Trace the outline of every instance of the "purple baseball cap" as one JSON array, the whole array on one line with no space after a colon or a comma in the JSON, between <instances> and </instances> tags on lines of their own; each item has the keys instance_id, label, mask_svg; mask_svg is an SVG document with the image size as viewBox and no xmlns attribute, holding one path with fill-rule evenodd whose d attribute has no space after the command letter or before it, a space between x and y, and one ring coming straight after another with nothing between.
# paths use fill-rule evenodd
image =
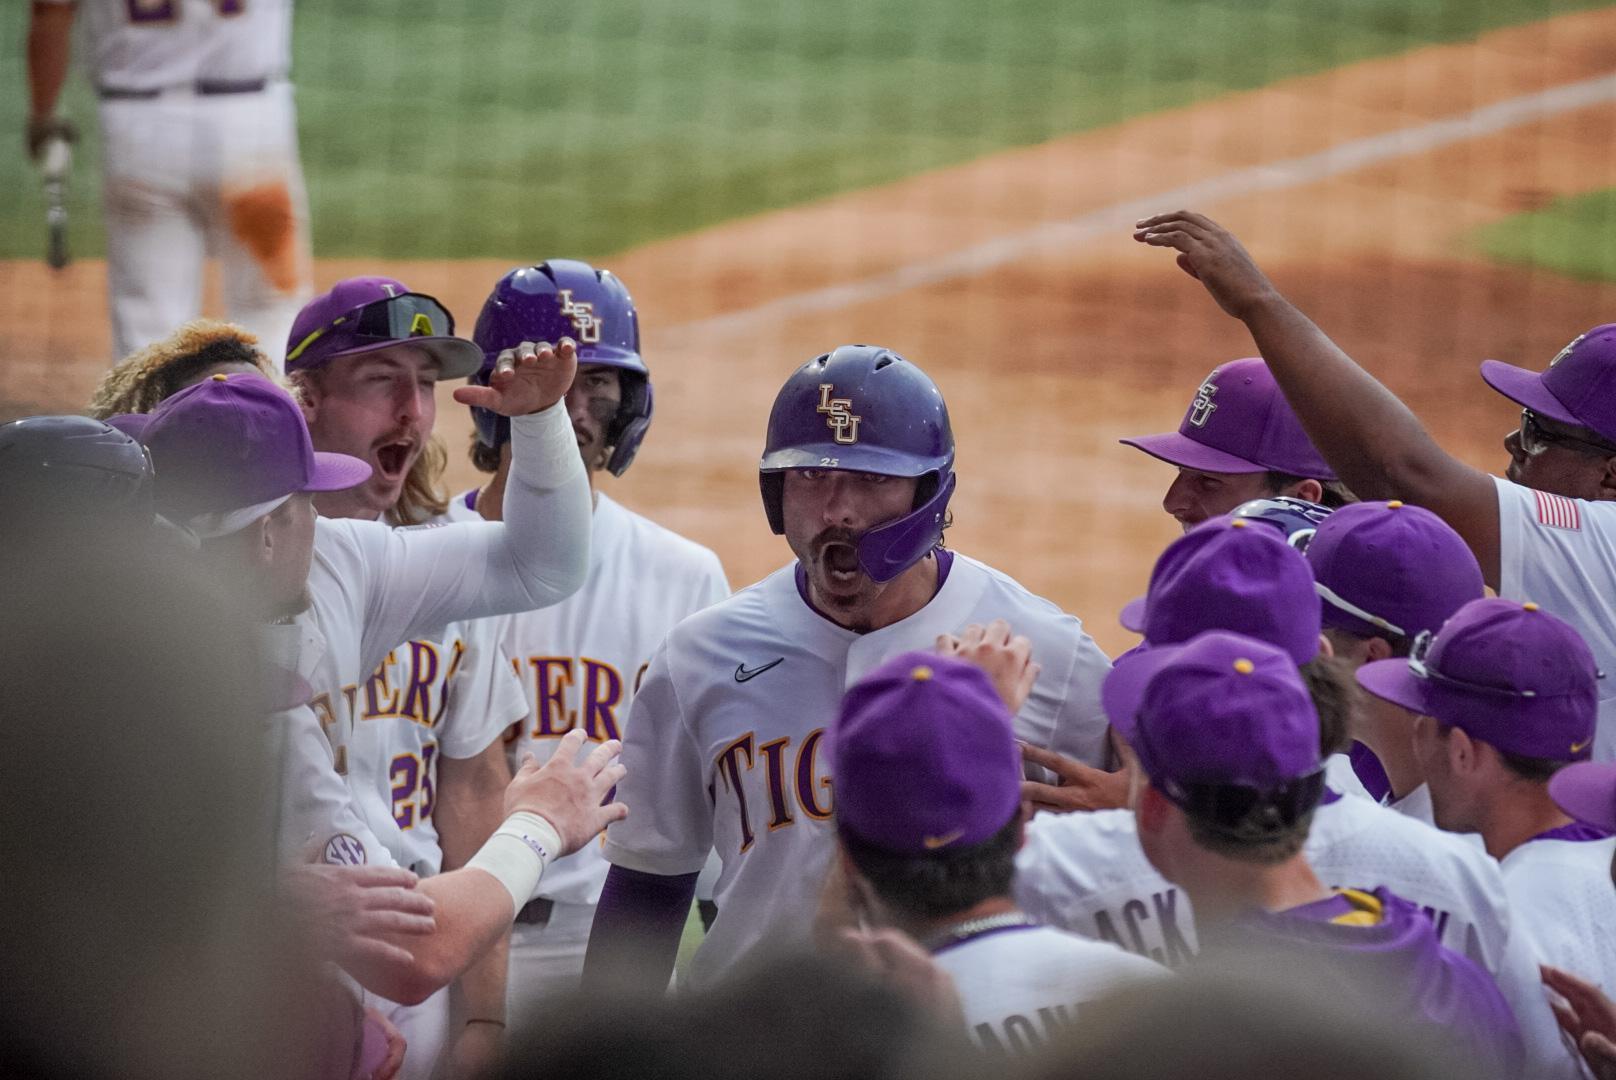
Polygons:
<instances>
[{"instance_id":1,"label":"purple baseball cap","mask_svg":"<svg viewBox=\"0 0 1616 1080\"><path fill-rule=\"evenodd\" d=\"M1357 670L1358 683L1371 693L1418 714L1431 716L1503 751L1526 757L1557 761L1585 760L1590 754L1597 718L1599 672L1590 649L1573 627L1532 604L1497 598L1482 598L1466 604L1433 635L1421 633L1409 658L1370 662Z\"/></svg>"},{"instance_id":2,"label":"purple baseball cap","mask_svg":"<svg viewBox=\"0 0 1616 1080\"><path fill-rule=\"evenodd\" d=\"M997 834L1021 811L1022 762L1010 715L985 674L971 664L925 652L909 652L891 659L854 685L845 695L830 738L837 824L861 841L895 854L917 856L978 844Z\"/></svg>"},{"instance_id":3,"label":"purple baseball cap","mask_svg":"<svg viewBox=\"0 0 1616 1080\"><path fill-rule=\"evenodd\" d=\"M1540 373L1491 359L1481 363L1481 376L1493 389L1524 407L1562 423L1588 428L1606 439L1616 441L1616 323L1594 327L1571 342L1551 360L1547 370Z\"/></svg>"},{"instance_id":4,"label":"purple baseball cap","mask_svg":"<svg viewBox=\"0 0 1616 1080\"><path fill-rule=\"evenodd\" d=\"M1141 680L1144 692L1138 696L1130 742L1152 783L1173 797L1173 786L1196 785L1235 786L1273 793L1321 769L1318 715L1293 659L1282 650L1254 638L1215 629L1180 644L1154 648L1113 669L1101 687L1108 713L1115 702L1116 684Z\"/></svg>"},{"instance_id":5,"label":"purple baseball cap","mask_svg":"<svg viewBox=\"0 0 1616 1080\"><path fill-rule=\"evenodd\" d=\"M1119 618L1124 627L1144 635L1147 645L1177 644L1211 628L1247 634L1285 649L1299 666L1314 657L1319 650L1320 602L1305 558L1274 528L1245 519L1222 516L1200 524L1171 543L1154 564L1147 594L1125 605Z\"/></svg>"},{"instance_id":6,"label":"purple baseball cap","mask_svg":"<svg viewBox=\"0 0 1616 1080\"><path fill-rule=\"evenodd\" d=\"M344 490L366 481L372 473L368 462L343 454L314 451L301 409L289 394L269 380L254 374L214 375L166 399L152 413L120 416L120 428L138 439L150 449L157 475L158 512L179 523L203 514L217 514L257 506L295 493Z\"/></svg>"},{"instance_id":7,"label":"purple baseball cap","mask_svg":"<svg viewBox=\"0 0 1616 1080\"><path fill-rule=\"evenodd\" d=\"M1243 358L1218 366L1200 385L1176 432L1122 439L1126 443L1173 465L1208 472L1243 474L1272 471L1324 481L1335 481L1336 475L1314 448L1262 358Z\"/></svg>"},{"instance_id":8,"label":"purple baseball cap","mask_svg":"<svg viewBox=\"0 0 1616 1080\"><path fill-rule=\"evenodd\" d=\"M376 351L402 343L421 348L437 361L441 379L465 378L476 372L484 362L481 350L471 341L454 336L454 317L434 297L413 292L397 280L384 277L354 277L337 282L330 290L307 303L298 314L288 338L284 368L288 373L322 366L333 359Z\"/></svg>"},{"instance_id":9,"label":"purple baseball cap","mask_svg":"<svg viewBox=\"0 0 1616 1080\"><path fill-rule=\"evenodd\" d=\"M1423 631L1435 631L1463 605L1486 595L1480 566L1465 541L1437 515L1423 508L1394 501L1349 503L1321 522L1304 553L1323 603L1322 625L1365 637L1415 637Z\"/></svg>"},{"instance_id":10,"label":"purple baseball cap","mask_svg":"<svg viewBox=\"0 0 1616 1080\"><path fill-rule=\"evenodd\" d=\"M1549 781L1548 790L1551 797L1561 810L1579 820L1616 833L1616 762L1581 762L1569 765L1557 771Z\"/></svg>"}]
</instances>

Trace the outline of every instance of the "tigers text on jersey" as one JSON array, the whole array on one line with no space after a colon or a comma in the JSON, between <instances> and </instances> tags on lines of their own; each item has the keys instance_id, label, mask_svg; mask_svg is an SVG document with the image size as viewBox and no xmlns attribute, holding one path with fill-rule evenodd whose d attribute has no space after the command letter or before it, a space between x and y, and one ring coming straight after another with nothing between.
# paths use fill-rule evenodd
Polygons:
<instances>
[{"instance_id":1,"label":"tigers text on jersey","mask_svg":"<svg viewBox=\"0 0 1616 1080\"><path fill-rule=\"evenodd\" d=\"M985 1050L1020 1056L1037 1052L1081 1024L1083 1006L1115 991L1141 982L1169 977L1162 967L1113 946L1040 925L1002 927L935 950L935 963L952 977L960 997L969 1036Z\"/></svg>"},{"instance_id":2,"label":"tigers text on jersey","mask_svg":"<svg viewBox=\"0 0 1616 1080\"><path fill-rule=\"evenodd\" d=\"M1532 601L1571 624L1583 636L1602 672L1616 671L1616 502L1576 500L1541 492L1494 477L1499 507L1499 596L1518 601ZM1616 760L1616 676L1599 680L1599 722L1592 756L1595 761Z\"/></svg>"},{"instance_id":3,"label":"tigers text on jersey","mask_svg":"<svg viewBox=\"0 0 1616 1080\"><path fill-rule=\"evenodd\" d=\"M199 80L236 81L285 79L289 69L292 0L76 0L87 44L87 68L97 86L139 91L188 86ZM71 3L75 0L45 0L49 3Z\"/></svg>"},{"instance_id":4,"label":"tigers text on jersey","mask_svg":"<svg viewBox=\"0 0 1616 1080\"><path fill-rule=\"evenodd\" d=\"M1600 986L1608 996L1616 992L1616 891L1612 885L1612 859L1616 852L1616 838L1561 839L1550 837L1529 840L1506 855L1500 863L1515 921L1535 943L1542 962L1570 971Z\"/></svg>"},{"instance_id":5,"label":"tigers text on jersey","mask_svg":"<svg viewBox=\"0 0 1616 1080\"><path fill-rule=\"evenodd\" d=\"M719 913L689 971L691 985L706 983L755 946L790 946L805 941L833 848L831 783L824 737L847 688L883 662L905 651L934 648L936 636L1001 617L1030 639L1043 672L1014 726L1021 739L1097 765L1103 760L1106 724L1098 693L1109 662L1075 619L988 566L956 553L942 586L924 608L895 624L861 635L817 614L799 592L795 563L677 625L658 650L638 692L626 736L623 762L629 772L617 791L631 814L607 830L606 859L628 869L662 875L697 873L715 847L723 868L714 892Z\"/></svg>"},{"instance_id":6,"label":"tigers text on jersey","mask_svg":"<svg viewBox=\"0 0 1616 1080\"><path fill-rule=\"evenodd\" d=\"M525 694L524 725L511 748L517 759L529 752L541 763L549 759L559 738L581 724L592 743L621 738L635 690L653 654L668 632L682 619L730 595L719 559L712 551L662 527L600 494L593 514L590 575L581 590L561 603L544 609L480 621L495 625L498 645L509 658ZM608 867L598 844L591 844L547 866L537 895L566 903L593 904L598 901ZM464 508L464 499L456 498L454 506Z\"/></svg>"},{"instance_id":7,"label":"tigers text on jersey","mask_svg":"<svg viewBox=\"0 0 1616 1080\"><path fill-rule=\"evenodd\" d=\"M1575 1066L1541 990L1532 940L1512 918L1499 869L1482 849L1459 836L1443 832L1363 798L1344 796L1317 808L1303 854L1326 886L1368 889L1386 887L1427 911L1444 946L1477 962L1492 975L1516 1015L1526 1044L1529 1076L1575 1076ZM1067 815L1039 814L1028 825L1027 842L1018 856L1015 895L1018 905L1038 920L1087 936L1108 940L1174 968L1188 961L1199 948L1189 898L1159 874L1143 854L1131 811L1114 810Z\"/></svg>"}]
</instances>

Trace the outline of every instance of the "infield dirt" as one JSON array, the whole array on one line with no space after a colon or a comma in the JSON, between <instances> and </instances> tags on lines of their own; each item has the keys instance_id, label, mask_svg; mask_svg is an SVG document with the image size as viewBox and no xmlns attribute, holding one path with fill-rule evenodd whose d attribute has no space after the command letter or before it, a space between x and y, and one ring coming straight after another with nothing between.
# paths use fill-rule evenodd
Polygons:
<instances>
[{"instance_id":1,"label":"infield dirt","mask_svg":"<svg viewBox=\"0 0 1616 1080\"><path fill-rule=\"evenodd\" d=\"M1196 206L1236 229L1285 292L1420 414L1443 444L1473 464L1498 471L1515 409L1480 383L1475 366L1487 356L1538 367L1584 328L1616 318L1616 287L1490 264L1464 242L1471 229L1559 197L1616 185L1616 105L1610 99L1433 147L1428 124L1616 71L1616 10L1578 14L1283 83L632 250L606 261L634 290L656 388L656 423L632 471L605 491L720 553L733 585L747 584L790 558L762 521L754 472L769 404L785 374L818 352L847 341L884 343L922 364L943 387L958 437L960 482L950 545L999 567L1078 615L1112 653L1134 643L1114 622L1120 605L1143 590L1153 557L1178 529L1158 508L1172 469L1116 442L1118 437L1174 428L1201 378L1218 362L1251 353L1250 338L1163 254L1135 246L1123 224L1058 246L1060 224L1163 193L1219 180L1218 196ZM38 263L0 262L0 396L10 414L79 408L108 364L103 266L85 261L56 276ZM356 273L390 273L446 301L468 333L482 299L505 263L321 262L319 285ZM1280 190L1263 189L1264 169L1373 135L1404 133L1381 161ZM464 456L470 421L442 390L438 428L451 450L451 486L460 491L476 480ZM1018 247L1014 260L946 276L931 273L951 253L996 241ZM882 276L905 267L942 280L900 290ZM847 292L813 309L790 298L834 285ZM1058 245L1039 246L1040 226Z\"/></svg>"}]
</instances>

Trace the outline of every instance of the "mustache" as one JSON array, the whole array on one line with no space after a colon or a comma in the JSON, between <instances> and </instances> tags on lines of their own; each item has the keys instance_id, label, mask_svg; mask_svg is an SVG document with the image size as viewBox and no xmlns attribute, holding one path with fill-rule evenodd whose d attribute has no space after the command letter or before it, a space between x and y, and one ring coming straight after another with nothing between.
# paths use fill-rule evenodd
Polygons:
<instances>
[{"instance_id":1,"label":"mustache","mask_svg":"<svg viewBox=\"0 0 1616 1080\"><path fill-rule=\"evenodd\" d=\"M811 548L822 553L827 546L838 543L856 547L860 534L844 527L829 527L816 534L810 542Z\"/></svg>"}]
</instances>

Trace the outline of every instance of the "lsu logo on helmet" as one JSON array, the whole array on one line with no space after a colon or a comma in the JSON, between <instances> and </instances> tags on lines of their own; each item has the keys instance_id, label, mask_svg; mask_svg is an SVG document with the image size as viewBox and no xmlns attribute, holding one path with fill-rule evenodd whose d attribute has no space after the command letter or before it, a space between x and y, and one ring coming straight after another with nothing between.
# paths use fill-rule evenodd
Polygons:
<instances>
[{"instance_id":1,"label":"lsu logo on helmet","mask_svg":"<svg viewBox=\"0 0 1616 1080\"><path fill-rule=\"evenodd\" d=\"M560 312L571 320L581 343L598 344L601 340L603 321L596 317L593 302L576 302L573 298L573 289L559 289L557 294L561 300Z\"/></svg>"},{"instance_id":2,"label":"lsu logo on helmet","mask_svg":"<svg viewBox=\"0 0 1616 1080\"><path fill-rule=\"evenodd\" d=\"M831 398L835 384L819 384L820 398L816 411L826 416L826 424L832 430L834 441L840 444L857 444L859 426L862 416L851 413L851 398Z\"/></svg>"}]
</instances>

